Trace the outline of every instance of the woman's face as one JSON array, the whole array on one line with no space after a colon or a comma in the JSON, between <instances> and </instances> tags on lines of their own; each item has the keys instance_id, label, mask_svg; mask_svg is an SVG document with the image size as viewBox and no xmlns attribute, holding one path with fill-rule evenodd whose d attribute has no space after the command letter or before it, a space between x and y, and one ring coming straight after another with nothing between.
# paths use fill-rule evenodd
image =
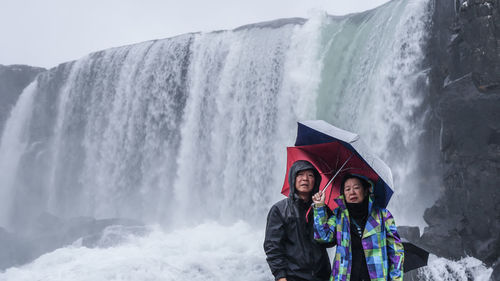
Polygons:
<instances>
[{"instance_id":1,"label":"woman's face","mask_svg":"<svg viewBox=\"0 0 500 281\"><path fill-rule=\"evenodd\" d=\"M360 180L356 178L350 178L345 182L344 187L344 195L347 202L348 203L362 203L365 197L365 194L363 186Z\"/></svg>"}]
</instances>

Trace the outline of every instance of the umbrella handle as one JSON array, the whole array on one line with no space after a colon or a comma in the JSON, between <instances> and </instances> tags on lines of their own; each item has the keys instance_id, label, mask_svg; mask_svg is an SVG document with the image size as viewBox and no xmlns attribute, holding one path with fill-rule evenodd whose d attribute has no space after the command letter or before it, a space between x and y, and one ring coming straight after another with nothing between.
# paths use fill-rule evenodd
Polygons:
<instances>
[{"instance_id":1,"label":"umbrella handle","mask_svg":"<svg viewBox=\"0 0 500 281\"><path fill-rule=\"evenodd\" d=\"M353 156L353 154L350 155L350 156L343 164L338 170L335 174L323 188L321 191L322 195L323 194L328 186L332 183L335 178L340 172L342 169Z\"/></svg>"}]
</instances>

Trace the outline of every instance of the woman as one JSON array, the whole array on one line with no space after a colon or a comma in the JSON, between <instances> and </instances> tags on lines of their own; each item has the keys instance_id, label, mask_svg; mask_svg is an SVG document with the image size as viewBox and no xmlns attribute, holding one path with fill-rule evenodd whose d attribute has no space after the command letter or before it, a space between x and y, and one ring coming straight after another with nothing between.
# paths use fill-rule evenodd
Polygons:
<instances>
[{"instance_id":1,"label":"woman","mask_svg":"<svg viewBox=\"0 0 500 281\"><path fill-rule=\"evenodd\" d=\"M402 243L397 231L393 218L390 212L373 204L372 194L373 184L363 176L350 174L344 177L341 187L341 195L334 200L339 206L333 212L332 216L328 217L327 208L325 204L325 194L321 192L316 193L312 198L314 203L314 238L320 242L336 242L337 246L330 280L341 281L364 281L403 280L403 268L404 252Z\"/></svg>"}]
</instances>

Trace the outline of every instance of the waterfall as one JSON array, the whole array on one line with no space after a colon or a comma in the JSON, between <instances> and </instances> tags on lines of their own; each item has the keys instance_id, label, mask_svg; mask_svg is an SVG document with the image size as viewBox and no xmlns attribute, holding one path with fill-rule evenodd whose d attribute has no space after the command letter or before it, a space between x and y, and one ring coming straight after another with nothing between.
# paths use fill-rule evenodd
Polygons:
<instances>
[{"instance_id":1,"label":"waterfall","mask_svg":"<svg viewBox=\"0 0 500 281\"><path fill-rule=\"evenodd\" d=\"M176 151L179 145L179 125L185 101L185 74L188 64L191 36L182 36L160 42L150 42L94 53L76 62L60 66L40 76L36 84L25 91L7 123L18 128L6 128L2 137L0 163L17 163L12 174L2 174L0 181L4 182L6 177L14 177L2 186L2 192L13 195L1 198L7 217L1 224L5 226L23 224L42 212L47 212L64 217L80 216L145 218L154 211L166 177L172 177L175 172ZM21 147L9 147L9 143L27 143ZM28 131L22 137L18 132Z\"/></svg>"},{"instance_id":2,"label":"waterfall","mask_svg":"<svg viewBox=\"0 0 500 281\"><path fill-rule=\"evenodd\" d=\"M277 174L284 172L285 147L292 139L296 119L315 118L313 107L321 64L317 54L320 47L320 31L326 20L326 15L304 23L284 22L281 26L270 28L248 27L237 30L203 34L191 34L97 52L75 62L61 66L44 74L25 92L8 122L8 127L3 134L0 161L14 172L1 175L4 213L1 224L8 227L19 227L45 211L63 217L86 216L98 218L124 217L149 222L171 223L174 218L182 221L186 212L202 221L207 218L232 221L245 218L261 221L270 203L279 197L279 191L270 193L270 187L278 187L283 178ZM28 135L19 135L26 130ZM231 212L236 207L240 212Z\"/></svg>"},{"instance_id":3,"label":"waterfall","mask_svg":"<svg viewBox=\"0 0 500 281\"><path fill-rule=\"evenodd\" d=\"M422 214L437 198L436 190L431 197L427 191L437 188L429 180L429 175L421 174L419 165L432 159L420 159L418 155L428 106L423 102L428 94L427 75L423 62L426 43L431 22L432 11L428 1L391 1L382 8L333 21L323 32L329 34L322 39L330 46L326 50L318 100L318 118L324 119L345 129L359 133L373 150L378 155L392 168L395 192L388 207L395 215L397 223L425 227Z\"/></svg>"},{"instance_id":4,"label":"waterfall","mask_svg":"<svg viewBox=\"0 0 500 281\"><path fill-rule=\"evenodd\" d=\"M307 20L293 19L245 26L231 31L189 34L96 52L76 61L61 65L42 74L24 91L12 112L3 132L0 147L0 226L14 231L26 229L41 214L47 212L63 218L82 216L97 218L131 218L147 223L147 234L139 234L126 227L115 226L106 230L93 247L85 247L84 238L41 257L28 267L12 268L0 274L0 280L204 280L229 280L241 275L248 280L271 280L262 249L263 229L268 208L279 199L286 168L286 146L293 146L297 120L324 119L339 127L359 133L393 170L395 177L395 194L389 206L398 224L423 225L422 214L429 199L423 194L417 166L423 161L416 152L425 119L427 86L423 52L432 13L426 0L391 1L372 11L340 17L319 14Z\"/></svg>"},{"instance_id":5,"label":"waterfall","mask_svg":"<svg viewBox=\"0 0 500 281\"><path fill-rule=\"evenodd\" d=\"M246 26L233 31L182 35L174 38L147 42L93 53L75 62L62 65L43 74L23 94L2 136L0 162L11 172L0 175L3 215L0 224L4 226L21 225L44 211L63 217L86 216L98 218L122 217L167 224L186 219L179 214L188 213L201 222L205 219L262 221L268 207L279 198L279 188L284 176L285 147L292 144L297 120L324 119L338 126L361 134L395 171L397 189L404 186L393 201L405 202L407 192L418 192L418 187L406 185L408 173L417 161L408 162L422 126L421 120L415 120L415 111L420 107L424 90L416 89L419 79L426 79L421 67L422 53L429 17L426 1L400 1L389 3L376 10L344 17L317 16L305 22L298 20L282 21L278 24Z\"/></svg>"},{"instance_id":6,"label":"waterfall","mask_svg":"<svg viewBox=\"0 0 500 281\"><path fill-rule=\"evenodd\" d=\"M24 94L20 97L16 107L12 110L13 121L9 122L5 128L0 147L0 166L2 173L0 180L0 198L4 199L0 207L0 218L2 222L8 221L10 202L14 196L13 186L17 173L17 169L21 155L26 149L29 149L28 138L29 133L28 130L30 120L32 113L34 96L37 85L35 81L24 90Z\"/></svg>"}]
</instances>

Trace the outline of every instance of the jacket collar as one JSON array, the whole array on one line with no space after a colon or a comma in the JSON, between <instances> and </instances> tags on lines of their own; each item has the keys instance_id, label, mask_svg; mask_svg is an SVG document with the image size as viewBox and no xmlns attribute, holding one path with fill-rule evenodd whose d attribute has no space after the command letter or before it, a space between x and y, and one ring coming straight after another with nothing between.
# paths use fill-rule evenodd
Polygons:
<instances>
[{"instance_id":1,"label":"jacket collar","mask_svg":"<svg viewBox=\"0 0 500 281\"><path fill-rule=\"evenodd\" d=\"M363 234L363 238L373 235L380 231L380 223L378 219L377 218L377 213L373 213L372 210L374 201L374 197L371 193L369 197L368 211L368 215L365 227ZM334 199L334 200L337 204L341 210L343 212L347 212L347 208L346 203L344 196L345 195L340 195L340 196Z\"/></svg>"},{"instance_id":2,"label":"jacket collar","mask_svg":"<svg viewBox=\"0 0 500 281\"><path fill-rule=\"evenodd\" d=\"M344 195L341 195L334 199L334 202L343 210L341 211L347 210L347 207ZM372 208L374 202L374 198L373 194L371 194L369 195L368 212L370 215Z\"/></svg>"}]
</instances>

